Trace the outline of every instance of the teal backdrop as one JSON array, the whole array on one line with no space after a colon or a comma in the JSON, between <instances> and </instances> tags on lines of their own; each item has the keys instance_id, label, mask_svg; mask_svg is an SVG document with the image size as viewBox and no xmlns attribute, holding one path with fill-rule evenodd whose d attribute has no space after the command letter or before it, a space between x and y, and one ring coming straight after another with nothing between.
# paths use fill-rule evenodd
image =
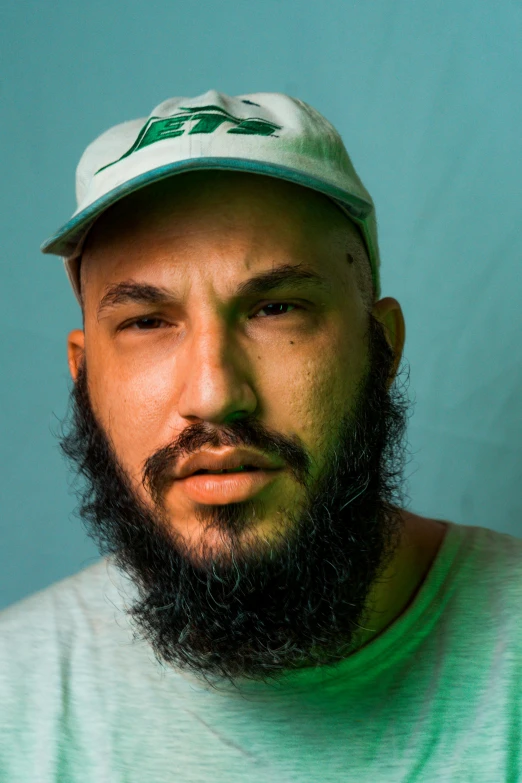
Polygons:
<instances>
[{"instance_id":1,"label":"teal backdrop","mask_svg":"<svg viewBox=\"0 0 522 783\"><path fill-rule=\"evenodd\" d=\"M413 512L522 536L522 218L522 4L517 0L429 0L329 0L325 3L284 0L245 1L111 0L4 1L0 14L0 163L1 491L0 608L95 562L100 556L74 512L76 501L70 487L72 476L59 451L56 434L65 412L71 383L66 360L66 333L82 325L80 313L59 258L40 254L39 247L74 211L74 169L84 148L98 134L120 121L148 115L153 107L168 97L198 95L211 88L231 94L264 91L286 92L315 106L338 128L359 173L376 202L382 261L382 295L398 298L406 320L405 360L409 366L409 395L415 403L408 431L411 455L405 473Z\"/></svg>"}]
</instances>

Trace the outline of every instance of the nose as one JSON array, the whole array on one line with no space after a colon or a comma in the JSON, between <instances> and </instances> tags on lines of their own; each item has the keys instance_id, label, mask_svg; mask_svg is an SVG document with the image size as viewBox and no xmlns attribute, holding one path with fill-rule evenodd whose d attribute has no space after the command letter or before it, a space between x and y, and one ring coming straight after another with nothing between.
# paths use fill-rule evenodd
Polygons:
<instances>
[{"instance_id":1,"label":"nose","mask_svg":"<svg viewBox=\"0 0 522 783\"><path fill-rule=\"evenodd\" d=\"M256 409L257 399L249 379L251 375L248 358L229 330L222 325L213 323L204 329L200 328L191 335L183 346L176 372L179 376L180 390L178 405L179 415L188 420L199 420L219 424L239 414L245 415L250 414Z\"/></svg>"}]
</instances>

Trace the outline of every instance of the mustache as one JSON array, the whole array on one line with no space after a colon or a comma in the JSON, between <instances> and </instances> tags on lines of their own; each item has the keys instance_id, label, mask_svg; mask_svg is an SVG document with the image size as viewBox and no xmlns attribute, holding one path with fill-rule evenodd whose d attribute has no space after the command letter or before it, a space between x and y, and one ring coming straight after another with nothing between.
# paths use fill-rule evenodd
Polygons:
<instances>
[{"instance_id":1,"label":"mustache","mask_svg":"<svg viewBox=\"0 0 522 783\"><path fill-rule=\"evenodd\" d=\"M182 458L198 452L208 447L215 449L222 447L251 447L269 456L279 457L294 473L299 481L306 481L310 475L311 461L303 447L296 442L283 437L278 433L270 430L252 417L245 418L225 426L218 431L204 423L191 425L183 430L175 442L160 449L144 462L142 483L156 504L160 505L165 491L173 480L174 467Z\"/></svg>"}]
</instances>

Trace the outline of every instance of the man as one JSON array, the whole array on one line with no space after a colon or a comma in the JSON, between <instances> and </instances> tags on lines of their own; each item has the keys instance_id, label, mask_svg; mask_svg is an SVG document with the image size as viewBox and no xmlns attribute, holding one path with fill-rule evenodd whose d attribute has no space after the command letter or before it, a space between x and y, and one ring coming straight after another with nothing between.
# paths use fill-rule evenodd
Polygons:
<instances>
[{"instance_id":1,"label":"man","mask_svg":"<svg viewBox=\"0 0 522 783\"><path fill-rule=\"evenodd\" d=\"M1 780L76 781L207 781L517 780L522 773L518 712L521 637L512 612L520 586L520 542L510 536L419 516L404 509L404 437L409 404L397 383L406 335L400 303L381 294L374 204L354 170L339 135L316 110L288 96L267 93L233 97L212 91L201 96L166 100L146 119L115 126L87 147L77 171L78 211L42 249L62 255L83 316L83 327L68 334L68 361L73 382L71 422L60 444L87 483L81 491L80 514L104 556L101 562L2 613L4 730L0 758Z\"/></svg>"}]
</instances>

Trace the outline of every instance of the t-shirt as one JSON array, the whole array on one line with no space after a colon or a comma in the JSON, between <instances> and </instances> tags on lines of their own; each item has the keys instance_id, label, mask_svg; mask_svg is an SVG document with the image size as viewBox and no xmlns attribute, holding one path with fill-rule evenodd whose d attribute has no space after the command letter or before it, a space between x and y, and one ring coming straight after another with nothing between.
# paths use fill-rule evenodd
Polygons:
<instances>
[{"instance_id":1,"label":"t-shirt","mask_svg":"<svg viewBox=\"0 0 522 783\"><path fill-rule=\"evenodd\" d=\"M447 532L429 572L407 609L386 629L337 666L293 671L277 684L246 681L240 691L229 683L218 691L186 671L159 662L148 643L135 634L125 610L137 588L109 556L0 612L0 782L5 783L365 783L514 783L522 780L522 539L480 527L447 523Z\"/></svg>"}]
</instances>

